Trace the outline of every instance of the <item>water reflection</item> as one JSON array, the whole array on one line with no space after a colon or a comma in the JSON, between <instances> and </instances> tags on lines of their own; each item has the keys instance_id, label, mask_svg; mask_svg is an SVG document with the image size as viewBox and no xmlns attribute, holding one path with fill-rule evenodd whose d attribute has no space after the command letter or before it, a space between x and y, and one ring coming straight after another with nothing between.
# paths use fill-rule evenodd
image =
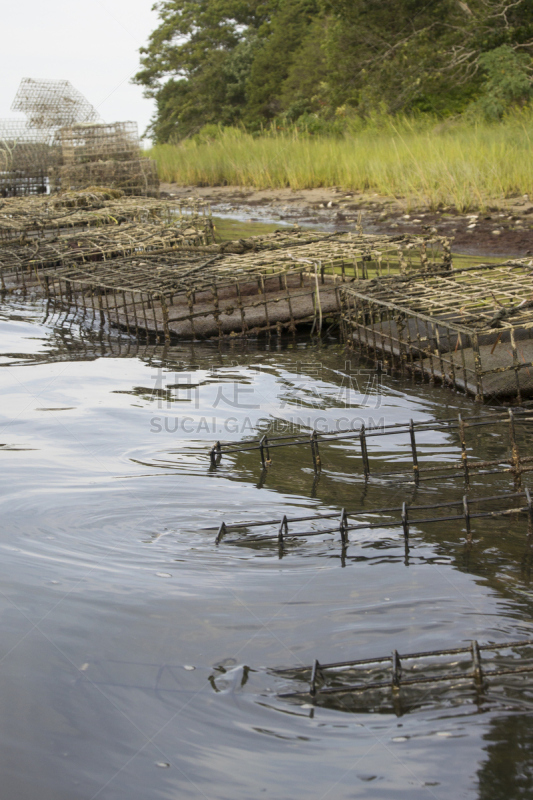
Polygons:
<instances>
[{"instance_id":1,"label":"water reflection","mask_svg":"<svg viewBox=\"0 0 533 800\"><path fill-rule=\"evenodd\" d=\"M428 797L428 787L446 786L446 793L476 793L476 764L482 776L488 752L502 787L516 760L514 730L497 724L513 717L499 702L416 708L398 719L392 711L374 715L292 707L277 697L281 685L267 671L270 666L309 663L314 658L367 657L396 648L431 649L447 641L523 637L531 621L530 556L519 523L481 525L469 553L455 526L415 530L407 563L402 538L360 539L343 552L336 541L290 547L280 562L276 551L219 545L205 528L251 514L260 519L318 511L394 506L406 499L426 503L443 492L461 497L460 485L413 487L361 477L358 450L347 443L323 448L323 471L317 477L307 455L283 453L263 475L257 454L231 457L212 470L208 450L223 433L236 442L296 414L320 415L331 425L347 411L365 419L377 413L390 421L438 419L473 410L469 400L446 391L386 376L378 410L374 397L342 395L346 355L334 340L312 345L301 339L164 346L142 344L85 320L47 317L43 304L5 300L0 317L1 444L2 475L0 559L0 714L1 764L6 797L52 800L108 798L230 797L243 800L262 795L284 800L303 797ZM406 448L389 443L380 453L402 461ZM479 433L480 452L498 452L494 438ZM491 476L490 492L509 488L508 477ZM441 437L442 451L455 458L458 442ZM524 797L518 779L506 796ZM200 426L214 416L221 430ZM233 395L234 383L254 393ZM153 420L169 417L169 431ZM175 418L193 420L174 429ZM481 493L486 479L472 487Z\"/></svg>"}]
</instances>

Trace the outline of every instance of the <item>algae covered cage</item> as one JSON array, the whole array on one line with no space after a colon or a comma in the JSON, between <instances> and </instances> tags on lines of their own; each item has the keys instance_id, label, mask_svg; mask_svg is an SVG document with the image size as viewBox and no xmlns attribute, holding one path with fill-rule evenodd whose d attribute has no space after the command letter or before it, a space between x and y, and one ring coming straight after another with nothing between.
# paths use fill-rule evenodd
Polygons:
<instances>
[{"instance_id":1,"label":"algae covered cage","mask_svg":"<svg viewBox=\"0 0 533 800\"><path fill-rule=\"evenodd\" d=\"M261 331L295 331L297 324L312 323L318 332L327 324L337 325L339 310L338 286L371 275L387 275L425 269L428 265L428 247L437 249L441 269L447 265L447 241L437 237L385 237L307 232L288 229L269 236L201 248L166 250L82 265L74 264L47 271L40 278L48 297L103 313L112 323L136 335L151 335L168 341L171 337L202 338L256 334Z\"/></svg>"},{"instance_id":2,"label":"algae covered cage","mask_svg":"<svg viewBox=\"0 0 533 800\"><path fill-rule=\"evenodd\" d=\"M494 265L485 265L426 276L421 280L417 275L341 288L343 337L348 346L359 346L375 359L383 360L403 371L415 373L465 391L480 400L492 398L516 398L518 402L533 395L533 311L531 268L523 261L517 260Z\"/></svg>"}]
</instances>

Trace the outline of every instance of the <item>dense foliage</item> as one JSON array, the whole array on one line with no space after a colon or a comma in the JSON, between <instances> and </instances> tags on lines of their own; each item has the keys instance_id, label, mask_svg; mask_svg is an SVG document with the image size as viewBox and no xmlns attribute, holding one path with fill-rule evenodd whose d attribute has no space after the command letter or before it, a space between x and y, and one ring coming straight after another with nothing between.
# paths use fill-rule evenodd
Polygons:
<instances>
[{"instance_id":1,"label":"dense foliage","mask_svg":"<svg viewBox=\"0 0 533 800\"><path fill-rule=\"evenodd\" d=\"M510 107L525 105L532 95L533 0L296 0L161 0L156 6L161 22L141 52L141 68L134 80L155 98L157 109L150 132L157 143L181 139L220 126L243 125L251 132L272 124L282 128L294 125L311 133L342 131L353 121L380 113L429 113L442 117L466 112L499 119Z\"/></svg>"}]
</instances>

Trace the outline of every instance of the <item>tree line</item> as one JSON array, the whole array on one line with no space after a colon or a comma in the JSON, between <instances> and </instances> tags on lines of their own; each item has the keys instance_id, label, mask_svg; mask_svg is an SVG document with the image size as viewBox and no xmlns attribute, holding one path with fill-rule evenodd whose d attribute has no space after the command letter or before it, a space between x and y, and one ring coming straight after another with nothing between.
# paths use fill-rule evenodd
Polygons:
<instances>
[{"instance_id":1,"label":"tree line","mask_svg":"<svg viewBox=\"0 0 533 800\"><path fill-rule=\"evenodd\" d=\"M212 127L241 125L253 132L272 125L283 128L293 126L312 133L342 132L351 120L364 120L376 114L429 114L442 117L471 113L497 119L513 106L527 104L532 95L533 67L533 0L339 0L161 0L156 5L160 22L141 51L141 67L134 79L157 104L149 132L157 143L180 140Z\"/></svg>"}]
</instances>

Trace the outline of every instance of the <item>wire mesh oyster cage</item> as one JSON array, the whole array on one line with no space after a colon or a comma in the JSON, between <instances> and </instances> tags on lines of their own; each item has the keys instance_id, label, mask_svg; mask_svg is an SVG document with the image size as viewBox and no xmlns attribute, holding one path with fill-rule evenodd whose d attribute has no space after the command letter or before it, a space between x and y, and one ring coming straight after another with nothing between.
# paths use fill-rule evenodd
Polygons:
<instances>
[{"instance_id":1,"label":"wire mesh oyster cage","mask_svg":"<svg viewBox=\"0 0 533 800\"><path fill-rule=\"evenodd\" d=\"M395 366L401 371L419 375L433 382L438 381L472 395L480 401L496 398L513 398L520 403L525 398L533 396L533 301L531 297L531 267L527 259L461 269L419 278L415 275L340 289L343 338L348 346L361 348L372 357Z\"/></svg>"},{"instance_id":2,"label":"wire mesh oyster cage","mask_svg":"<svg viewBox=\"0 0 533 800\"><path fill-rule=\"evenodd\" d=\"M261 332L294 332L299 324L310 324L319 332L325 323L336 324L339 311L338 286L345 282L357 280L357 276L370 268L365 255L372 251L377 259L372 268L384 270L399 269L399 260L408 252L410 268L422 268L422 250L435 240L431 237L384 237L297 233L289 231L286 247L277 239L265 247L254 246L246 252L232 253L224 245L206 253L193 247L190 252L163 251L82 266L68 265L42 277L47 297L69 303L76 296L75 305L84 305L96 314L103 313L114 324L142 337L150 336L168 341L172 338L201 338L255 335Z\"/></svg>"}]
</instances>

